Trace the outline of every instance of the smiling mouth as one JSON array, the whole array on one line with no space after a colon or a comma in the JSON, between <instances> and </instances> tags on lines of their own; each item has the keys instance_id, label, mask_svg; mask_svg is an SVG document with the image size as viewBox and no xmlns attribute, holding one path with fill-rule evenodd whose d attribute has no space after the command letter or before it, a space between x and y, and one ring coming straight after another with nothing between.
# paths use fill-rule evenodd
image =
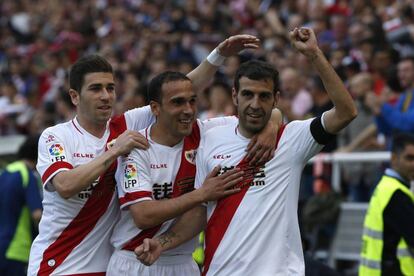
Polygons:
<instances>
[{"instance_id":1,"label":"smiling mouth","mask_svg":"<svg viewBox=\"0 0 414 276\"><path fill-rule=\"evenodd\" d=\"M100 106L102 107L98 107L98 109L103 110L110 110L111 108L111 106Z\"/></svg>"},{"instance_id":2,"label":"smiling mouth","mask_svg":"<svg viewBox=\"0 0 414 276\"><path fill-rule=\"evenodd\" d=\"M181 119L180 118L179 123L185 124L189 124L192 123L193 120L191 119Z\"/></svg>"},{"instance_id":3,"label":"smiling mouth","mask_svg":"<svg viewBox=\"0 0 414 276\"><path fill-rule=\"evenodd\" d=\"M247 116L255 119L261 118L263 115L261 114L247 113Z\"/></svg>"}]
</instances>

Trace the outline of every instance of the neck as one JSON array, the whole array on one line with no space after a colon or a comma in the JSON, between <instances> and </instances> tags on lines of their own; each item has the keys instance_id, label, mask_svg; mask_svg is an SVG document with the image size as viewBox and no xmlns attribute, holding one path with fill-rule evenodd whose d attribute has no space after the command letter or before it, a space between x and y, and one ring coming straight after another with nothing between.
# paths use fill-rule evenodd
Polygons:
<instances>
[{"instance_id":1,"label":"neck","mask_svg":"<svg viewBox=\"0 0 414 276\"><path fill-rule=\"evenodd\" d=\"M237 128L238 128L239 133L244 137L250 139L256 134L254 133L253 133L243 128L242 125L239 124Z\"/></svg>"},{"instance_id":2,"label":"neck","mask_svg":"<svg viewBox=\"0 0 414 276\"><path fill-rule=\"evenodd\" d=\"M80 116L77 116L77 120L80 126L88 132L94 136L98 138L102 138L105 132L107 122L97 123L93 123L84 118Z\"/></svg>"},{"instance_id":3,"label":"neck","mask_svg":"<svg viewBox=\"0 0 414 276\"><path fill-rule=\"evenodd\" d=\"M413 179L409 179L410 178L397 168L393 168L395 172L397 172L400 176L406 183L410 183L411 182L409 181Z\"/></svg>"},{"instance_id":4,"label":"neck","mask_svg":"<svg viewBox=\"0 0 414 276\"><path fill-rule=\"evenodd\" d=\"M182 141L184 137L179 137L172 135L172 134L165 131L166 128L162 126L156 122L151 128L150 130L150 134L149 134L152 140L159 144L167 146L172 147L178 144Z\"/></svg>"}]
</instances>

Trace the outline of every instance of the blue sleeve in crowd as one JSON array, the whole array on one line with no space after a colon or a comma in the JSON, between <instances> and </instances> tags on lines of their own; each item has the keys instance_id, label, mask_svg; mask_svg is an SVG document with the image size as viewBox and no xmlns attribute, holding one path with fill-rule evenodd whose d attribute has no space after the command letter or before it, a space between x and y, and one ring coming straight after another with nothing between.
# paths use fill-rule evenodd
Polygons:
<instances>
[{"instance_id":1,"label":"blue sleeve in crowd","mask_svg":"<svg viewBox=\"0 0 414 276\"><path fill-rule=\"evenodd\" d=\"M398 103L394 106L386 103L382 106L380 115L376 117L376 122L378 129L378 131L387 135L391 135L394 129L403 132L414 132L414 101L411 102L406 112L402 112L402 106L404 103L406 96L406 94L399 98Z\"/></svg>"},{"instance_id":2,"label":"blue sleeve in crowd","mask_svg":"<svg viewBox=\"0 0 414 276\"><path fill-rule=\"evenodd\" d=\"M38 184L37 179L33 173L29 171L29 182L25 192L26 202L29 209L32 212L37 209L42 209L42 201L40 193L39 185Z\"/></svg>"},{"instance_id":3,"label":"blue sleeve in crowd","mask_svg":"<svg viewBox=\"0 0 414 276\"><path fill-rule=\"evenodd\" d=\"M400 109L395 108L388 104L384 104L381 111L381 117L393 128L391 129L396 129L403 132L414 132L414 105L411 105L407 111L408 112L401 112Z\"/></svg>"},{"instance_id":4,"label":"blue sleeve in crowd","mask_svg":"<svg viewBox=\"0 0 414 276\"><path fill-rule=\"evenodd\" d=\"M389 136L392 134L392 126L388 124L386 120L380 115L375 117L375 120L378 130L379 133L383 133L384 135Z\"/></svg>"}]
</instances>

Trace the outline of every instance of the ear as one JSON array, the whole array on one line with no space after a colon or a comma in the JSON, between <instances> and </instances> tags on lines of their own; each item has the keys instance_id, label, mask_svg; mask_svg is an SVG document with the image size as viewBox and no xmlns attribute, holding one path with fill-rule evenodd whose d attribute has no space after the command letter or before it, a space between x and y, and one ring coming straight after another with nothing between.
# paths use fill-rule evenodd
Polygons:
<instances>
[{"instance_id":1,"label":"ear","mask_svg":"<svg viewBox=\"0 0 414 276\"><path fill-rule=\"evenodd\" d=\"M78 106L80 101L80 95L76 90L72 89L70 89L69 92L70 98L71 96L71 100L73 104L73 105Z\"/></svg>"},{"instance_id":2,"label":"ear","mask_svg":"<svg viewBox=\"0 0 414 276\"><path fill-rule=\"evenodd\" d=\"M154 116L158 117L160 113L160 104L158 102L151 100L149 104L152 112L154 115Z\"/></svg>"},{"instance_id":3,"label":"ear","mask_svg":"<svg viewBox=\"0 0 414 276\"><path fill-rule=\"evenodd\" d=\"M233 104L236 106L238 106L238 102L237 95L238 94L234 87L232 89L232 96Z\"/></svg>"},{"instance_id":4,"label":"ear","mask_svg":"<svg viewBox=\"0 0 414 276\"><path fill-rule=\"evenodd\" d=\"M391 160L390 158L391 167L394 168L398 166L398 155L394 153L391 153Z\"/></svg>"},{"instance_id":5,"label":"ear","mask_svg":"<svg viewBox=\"0 0 414 276\"><path fill-rule=\"evenodd\" d=\"M275 100L273 106L274 107L276 107L278 103L280 97L280 93L278 90L275 94Z\"/></svg>"}]
</instances>

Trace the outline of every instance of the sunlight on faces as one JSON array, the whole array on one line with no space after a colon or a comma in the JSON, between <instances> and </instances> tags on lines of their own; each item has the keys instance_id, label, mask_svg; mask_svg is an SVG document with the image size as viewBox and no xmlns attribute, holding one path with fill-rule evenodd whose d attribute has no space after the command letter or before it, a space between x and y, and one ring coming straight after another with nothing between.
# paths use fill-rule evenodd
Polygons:
<instances>
[{"instance_id":1,"label":"sunlight on faces","mask_svg":"<svg viewBox=\"0 0 414 276\"><path fill-rule=\"evenodd\" d=\"M253 80L243 76L239 81L239 90L238 92L233 89L233 101L237 108L237 112L239 117L239 129L242 135L248 138L250 138L264 128L271 116L272 110L277 102L277 95L274 90L274 86L272 80L268 79L260 80Z\"/></svg>"},{"instance_id":2,"label":"sunlight on faces","mask_svg":"<svg viewBox=\"0 0 414 276\"><path fill-rule=\"evenodd\" d=\"M72 89L69 91L73 103L76 107L78 116L82 121L94 124L105 124L110 118L112 114L112 109L116 99L114 79L112 73L102 72L97 72L93 73L89 73L85 75L82 87L80 93Z\"/></svg>"},{"instance_id":3,"label":"sunlight on faces","mask_svg":"<svg viewBox=\"0 0 414 276\"><path fill-rule=\"evenodd\" d=\"M195 120L196 108L196 96L190 81L182 80L170 81L162 85L161 105L156 102L152 102L151 106L154 113L157 118L157 123L163 126L166 132L173 137L182 139L183 137L191 134L193 124Z\"/></svg>"}]
</instances>

